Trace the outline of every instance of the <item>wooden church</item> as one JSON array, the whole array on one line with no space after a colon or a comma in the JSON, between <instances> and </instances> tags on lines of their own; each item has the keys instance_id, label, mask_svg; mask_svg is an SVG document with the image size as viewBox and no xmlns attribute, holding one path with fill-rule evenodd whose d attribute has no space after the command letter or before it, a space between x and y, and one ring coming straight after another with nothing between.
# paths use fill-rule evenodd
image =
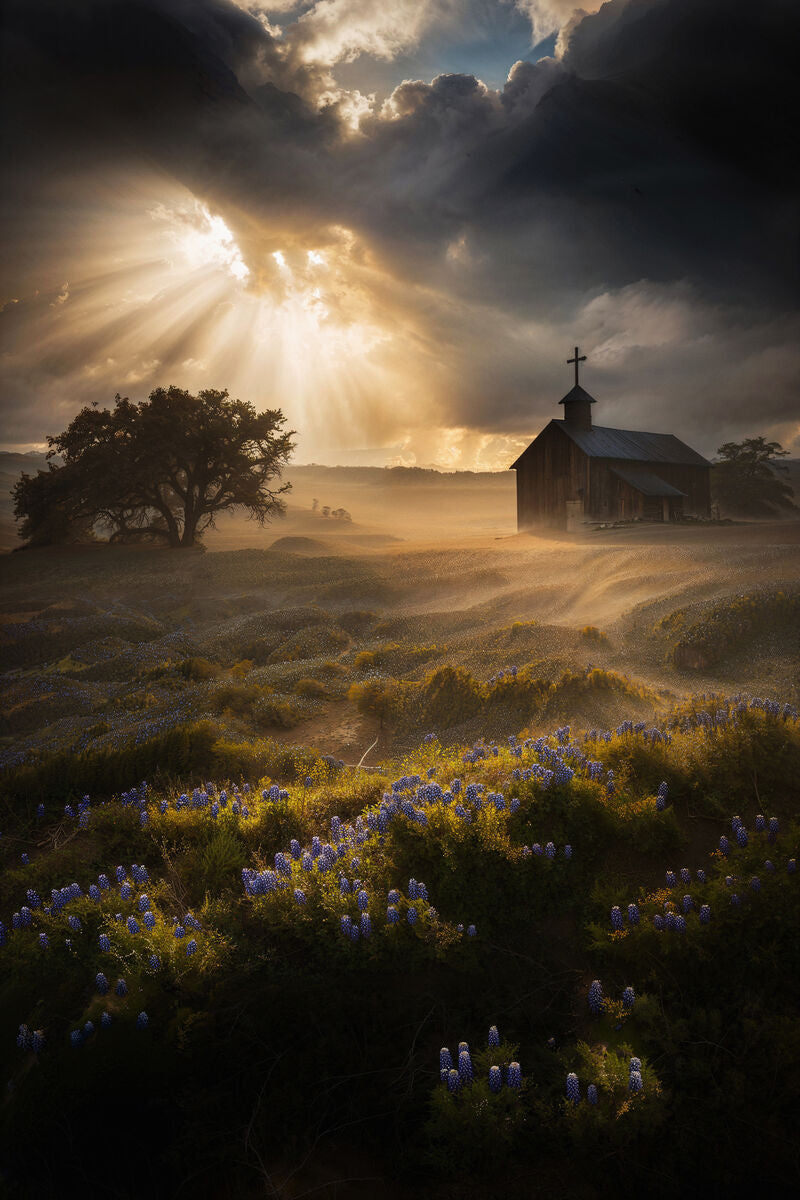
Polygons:
<instances>
[{"instance_id":1,"label":"wooden church","mask_svg":"<svg viewBox=\"0 0 800 1200\"><path fill-rule=\"evenodd\" d=\"M578 384L578 364L586 359L575 350L575 357L566 361L575 365L575 385L560 402L564 407L564 419L553 419L509 468L516 471L518 531L544 525L574 530L586 522L637 518L652 521L671 521L685 516L710 517L710 463L674 435L617 429L593 425L592 407L597 401Z\"/></svg>"}]
</instances>

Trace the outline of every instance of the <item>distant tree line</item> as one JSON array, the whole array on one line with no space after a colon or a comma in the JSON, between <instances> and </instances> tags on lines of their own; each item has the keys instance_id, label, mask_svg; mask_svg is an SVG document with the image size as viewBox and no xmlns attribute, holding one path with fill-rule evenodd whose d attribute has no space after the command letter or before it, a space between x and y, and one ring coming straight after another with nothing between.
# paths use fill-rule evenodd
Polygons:
<instances>
[{"instance_id":1,"label":"distant tree line","mask_svg":"<svg viewBox=\"0 0 800 1200\"><path fill-rule=\"evenodd\" d=\"M111 542L153 541L176 547L193 547L220 512L242 507L260 524L285 511L283 496L292 485L273 486L293 451L292 432L284 432L285 418L279 409L258 413L251 404L230 398L227 391L205 390L195 395L177 387L157 388L139 405L117 395L114 409L83 408L64 432L48 439L48 457L61 459L34 475L23 474L13 489L14 509L21 533L31 547L94 539L96 530L106 532Z\"/></svg>"},{"instance_id":2,"label":"distant tree line","mask_svg":"<svg viewBox=\"0 0 800 1200\"><path fill-rule=\"evenodd\" d=\"M350 522L352 521L352 517L348 510L341 507L333 509L328 505L324 505L320 506L319 500L315 497L312 501L312 512L317 513L324 518L328 518Z\"/></svg>"}]
</instances>

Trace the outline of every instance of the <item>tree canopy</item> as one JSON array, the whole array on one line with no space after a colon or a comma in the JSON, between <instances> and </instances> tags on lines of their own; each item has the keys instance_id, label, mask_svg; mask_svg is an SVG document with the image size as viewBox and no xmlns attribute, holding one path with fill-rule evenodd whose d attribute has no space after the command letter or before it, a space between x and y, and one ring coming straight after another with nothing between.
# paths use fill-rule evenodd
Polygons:
<instances>
[{"instance_id":1,"label":"tree canopy","mask_svg":"<svg viewBox=\"0 0 800 1200\"><path fill-rule=\"evenodd\" d=\"M284 431L285 419L279 409L258 413L251 404L230 398L226 390L204 390L195 395L173 386L155 389L146 400L137 404L117 395L114 409L83 408L64 432L48 439L48 458L59 457L60 461L34 476L23 474L14 489L15 511L23 536L34 546L87 538L96 526L108 531L111 541L157 540L178 548L193 546L220 512L240 507L261 524L286 509L281 496L291 488L288 482L273 488L294 448L293 431Z\"/></svg>"},{"instance_id":2,"label":"tree canopy","mask_svg":"<svg viewBox=\"0 0 800 1200\"><path fill-rule=\"evenodd\" d=\"M778 474L788 470L779 460L789 454L778 442L770 441L761 436L746 439L740 443L728 442L719 447L712 476L714 499L725 511L742 515L767 516L795 510L793 488Z\"/></svg>"}]
</instances>

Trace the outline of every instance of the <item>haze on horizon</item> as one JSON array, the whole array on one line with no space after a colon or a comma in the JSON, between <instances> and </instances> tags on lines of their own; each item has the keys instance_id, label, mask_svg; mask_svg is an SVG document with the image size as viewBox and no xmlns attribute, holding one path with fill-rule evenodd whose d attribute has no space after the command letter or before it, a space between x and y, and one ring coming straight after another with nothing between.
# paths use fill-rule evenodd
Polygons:
<instances>
[{"instance_id":1,"label":"haze on horizon","mask_svg":"<svg viewBox=\"0 0 800 1200\"><path fill-rule=\"evenodd\" d=\"M765 433L800 455L800 323L797 310L797 165L786 148L799 10L787 0L732 5L720 0L591 0L578 12L565 0L276 0L11 0L5 30L2 342L3 447L38 448L86 403L110 404L117 392L142 400L154 386L223 387L259 408L281 407L298 433L297 461L474 469L505 468L557 408L572 379L566 360L576 340L589 357L582 380L598 401L597 423L673 432L709 456L722 441Z\"/></svg>"}]
</instances>

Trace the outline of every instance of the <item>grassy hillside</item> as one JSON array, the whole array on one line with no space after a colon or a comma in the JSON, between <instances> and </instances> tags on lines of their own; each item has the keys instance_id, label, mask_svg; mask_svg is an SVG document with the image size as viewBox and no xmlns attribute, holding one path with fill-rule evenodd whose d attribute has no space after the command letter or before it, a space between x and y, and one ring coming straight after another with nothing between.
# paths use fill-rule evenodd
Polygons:
<instances>
[{"instance_id":1,"label":"grassy hillside","mask_svg":"<svg viewBox=\"0 0 800 1200\"><path fill-rule=\"evenodd\" d=\"M766 1178L783 1193L796 1183L795 1083L800 1067L797 1010L800 905L797 875L800 727L789 708L735 702L677 708L659 728L626 721L619 728L456 746L426 736L407 757L364 772L270 742L231 744L208 725L105 755L7 772L2 785L2 1068L7 1087L2 1114L3 1171L9 1196L63 1196L67 1179L123 1197L143 1195L275 1196L528 1196L533 1172L539 1191L616 1196L644 1186L656 1197L681 1191L733 1194Z\"/></svg>"}]
</instances>

